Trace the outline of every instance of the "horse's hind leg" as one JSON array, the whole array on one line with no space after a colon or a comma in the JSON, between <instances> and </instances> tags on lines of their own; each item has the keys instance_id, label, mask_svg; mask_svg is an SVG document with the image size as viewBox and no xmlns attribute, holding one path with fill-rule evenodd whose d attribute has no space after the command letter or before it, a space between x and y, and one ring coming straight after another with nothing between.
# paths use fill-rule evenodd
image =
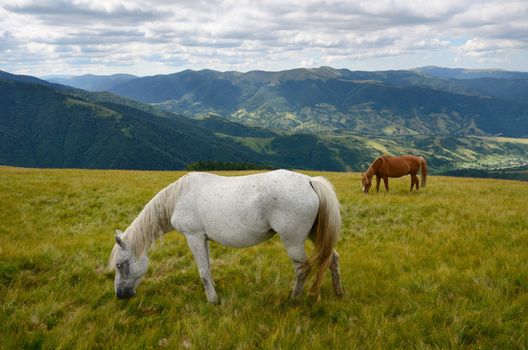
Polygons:
<instances>
[{"instance_id":1,"label":"horse's hind leg","mask_svg":"<svg viewBox=\"0 0 528 350\"><path fill-rule=\"evenodd\" d=\"M286 247L288 255L292 261L294 267L295 275L295 282L293 290L290 298L296 298L302 295L304 284L307 277L310 271L310 267L307 263L307 259L304 245L304 241L300 244L290 245Z\"/></svg>"},{"instance_id":2,"label":"horse's hind leg","mask_svg":"<svg viewBox=\"0 0 528 350\"><path fill-rule=\"evenodd\" d=\"M339 255L335 249L333 249L332 256L329 268L331 272L334 291L335 291L336 295L340 296L344 295L344 292L341 281L341 277L339 263ZM312 230L309 237L312 242L315 242L316 237L315 236L315 232Z\"/></svg>"},{"instance_id":3,"label":"horse's hind leg","mask_svg":"<svg viewBox=\"0 0 528 350\"><path fill-rule=\"evenodd\" d=\"M419 180L417 176L416 177L416 173L412 173L411 176L411 185L410 192L412 192L413 186L416 185L416 190L419 190Z\"/></svg>"},{"instance_id":4,"label":"horse's hind leg","mask_svg":"<svg viewBox=\"0 0 528 350\"><path fill-rule=\"evenodd\" d=\"M336 250L334 249L333 251L332 258L330 266L331 274L332 272L332 277L333 287L336 294L336 295L341 296L344 294L343 288L341 282L340 270L339 265L339 256Z\"/></svg>"},{"instance_id":5,"label":"horse's hind leg","mask_svg":"<svg viewBox=\"0 0 528 350\"><path fill-rule=\"evenodd\" d=\"M218 303L218 297L215 290L212 278L210 269L208 251L207 246L207 242L204 235L193 235L185 234L188 244L188 245L192 252L198 267L199 273L205 288L205 290L208 302L213 303Z\"/></svg>"}]
</instances>

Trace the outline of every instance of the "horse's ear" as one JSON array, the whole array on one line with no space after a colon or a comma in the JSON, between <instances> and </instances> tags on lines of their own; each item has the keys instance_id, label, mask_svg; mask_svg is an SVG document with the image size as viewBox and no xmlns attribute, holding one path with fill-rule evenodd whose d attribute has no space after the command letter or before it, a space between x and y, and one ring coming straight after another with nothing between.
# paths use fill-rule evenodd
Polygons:
<instances>
[{"instance_id":1,"label":"horse's ear","mask_svg":"<svg viewBox=\"0 0 528 350\"><path fill-rule=\"evenodd\" d=\"M126 249L126 245L124 241L121 239L119 235L116 235L115 238L116 242L122 249Z\"/></svg>"},{"instance_id":2,"label":"horse's ear","mask_svg":"<svg viewBox=\"0 0 528 350\"><path fill-rule=\"evenodd\" d=\"M116 233L115 231L116 236L122 236L123 232L117 229L116 228Z\"/></svg>"}]
</instances>

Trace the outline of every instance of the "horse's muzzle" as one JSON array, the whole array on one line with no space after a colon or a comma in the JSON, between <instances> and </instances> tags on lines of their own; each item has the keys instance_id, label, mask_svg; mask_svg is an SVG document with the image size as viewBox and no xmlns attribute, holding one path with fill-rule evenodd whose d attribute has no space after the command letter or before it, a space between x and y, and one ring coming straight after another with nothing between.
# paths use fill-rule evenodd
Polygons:
<instances>
[{"instance_id":1,"label":"horse's muzzle","mask_svg":"<svg viewBox=\"0 0 528 350\"><path fill-rule=\"evenodd\" d=\"M123 291L119 290L115 292L117 293L116 294L117 298L122 299L127 299L135 295L135 292L132 290L125 290Z\"/></svg>"}]
</instances>

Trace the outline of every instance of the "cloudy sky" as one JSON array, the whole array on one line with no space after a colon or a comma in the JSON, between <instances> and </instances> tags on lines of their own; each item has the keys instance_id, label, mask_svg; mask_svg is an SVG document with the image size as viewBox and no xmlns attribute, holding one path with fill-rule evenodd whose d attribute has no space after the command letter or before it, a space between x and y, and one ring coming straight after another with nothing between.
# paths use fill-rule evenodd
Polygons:
<instances>
[{"instance_id":1,"label":"cloudy sky","mask_svg":"<svg viewBox=\"0 0 528 350\"><path fill-rule=\"evenodd\" d=\"M176 1L150 0L0 0L0 69L13 73L43 76L55 74L108 74L120 72L143 75L177 72L185 69L248 70L281 70L302 67L328 66L358 70L404 69L427 65L473 68L497 68L528 71L528 1L408 0L325 1L319 0L229 1L182 0Z\"/></svg>"}]
</instances>

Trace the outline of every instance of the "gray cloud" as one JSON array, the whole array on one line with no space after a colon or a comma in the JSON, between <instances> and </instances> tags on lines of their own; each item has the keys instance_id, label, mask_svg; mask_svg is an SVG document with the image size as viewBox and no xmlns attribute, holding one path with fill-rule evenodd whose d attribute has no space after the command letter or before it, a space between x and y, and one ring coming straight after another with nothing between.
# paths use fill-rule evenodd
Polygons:
<instances>
[{"instance_id":1,"label":"gray cloud","mask_svg":"<svg viewBox=\"0 0 528 350\"><path fill-rule=\"evenodd\" d=\"M7 55L13 50L16 50L18 46L18 42L10 32L6 31L7 32L0 32L0 54Z\"/></svg>"},{"instance_id":2,"label":"gray cloud","mask_svg":"<svg viewBox=\"0 0 528 350\"><path fill-rule=\"evenodd\" d=\"M32 1L28 3L14 4L8 4L2 7L6 10L13 13L31 15L36 17L40 20L54 26L67 25L86 22L96 23L101 22L121 23L123 22L134 23L158 20L170 17L170 13L154 10L144 9L134 6L127 6L122 3L118 3L114 6L107 8L101 5L91 5L87 3L77 3L67 0L53 0L51 1Z\"/></svg>"},{"instance_id":3,"label":"gray cloud","mask_svg":"<svg viewBox=\"0 0 528 350\"><path fill-rule=\"evenodd\" d=\"M127 43L136 42L143 42L147 40L145 34L139 31L130 30L116 31L107 31L103 30L99 31L89 30L91 31L82 31L69 33L61 37L55 38L42 38L35 41L52 45L59 47L65 45L77 45L81 46L88 45L106 45ZM153 40L150 42L161 42L157 39Z\"/></svg>"}]
</instances>

